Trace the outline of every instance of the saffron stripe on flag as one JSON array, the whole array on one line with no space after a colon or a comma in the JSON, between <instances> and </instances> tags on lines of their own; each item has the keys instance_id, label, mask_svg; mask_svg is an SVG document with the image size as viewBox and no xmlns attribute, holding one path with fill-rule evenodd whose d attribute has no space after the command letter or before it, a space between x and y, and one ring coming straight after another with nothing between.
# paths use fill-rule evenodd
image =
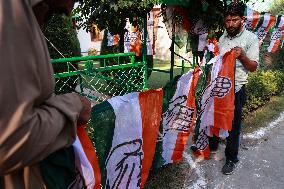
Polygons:
<instances>
[{"instance_id":1,"label":"saffron stripe on flag","mask_svg":"<svg viewBox=\"0 0 284 189\"><path fill-rule=\"evenodd\" d=\"M158 89L156 90L150 90L143 92L142 91L139 95L139 101L142 119L142 127L143 143L143 147L144 157L142 161L141 182L141 187L142 189L148 177L150 169L151 169L156 147L157 139L159 131L161 115L162 113L163 93L163 89Z\"/></svg>"},{"instance_id":2,"label":"saffron stripe on flag","mask_svg":"<svg viewBox=\"0 0 284 189\"><path fill-rule=\"evenodd\" d=\"M264 15L262 15L262 19L263 21L261 25L254 33L258 36L260 45L261 45L268 32L274 24L275 22L275 16L274 16L269 13L264 13Z\"/></svg>"},{"instance_id":3,"label":"saffron stripe on flag","mask_svg":"<svg viewBox=\"0 0 284 189\"><path fill-rule=\"evenodd\" d=\"M182 147L179 145L184 143L184 134L178 134L181 133L188 133L190 124L193 118L191 118L193 110L186 106L189 93L190 86L192 81L192 75L193 71L192 70L187 73L181 76L178 80L176 90L173 96L170 101L167 110L163 114L162 124L163 128L163 135L162 139L163 147L162 156L165 161L165 164L171 163L173 162L180 161L180 155L177 154L183 154Z\"/></svg>"},{"instance_id":4,"label":"saffron stripe on flag","mask_svg":"<svg viewBox=\"0 0 284 189\"><path fill-rule=\"evenodd\" d=\"M252 9L248 7L246 7L246 19L247 17L246 22L246 29L247 29L252 32L256 30L257 26L260 21L261 14L259 12L255 11Z\"/></svg>"},{"instance_id":5,"label":"saffron stripe on flag","mask_svg":"<svg viewBox=\"0 0 284 189\"><path fill-rule=\"evenodd\" d=\"M95 183L93 189L100 189L101 187L101 178L100 169L99 165L95 148L94 148L90 139L84 127L83 126L79 126L77 129L77 135L80 141L84 151L93 169L95 179L94 180Z\"/></svg>"},{"instance_id":6,"label":"saffron stripe on flag","mask_svg":"<svg viewBox=\"0 0 284 189\"><path fill-rule=\"evenodd\" d=\"M235 51L230 51L225 54L222 58L222 67L218 75L219 79L219 82L216 87L219 87L219 94L214 97L214 127L217 128L226 130L230 131L232 128L232 123L234 115L234 96L235 98L234 86L235 64L236 60L235 55Z\"/></svg>"}]
</instances>

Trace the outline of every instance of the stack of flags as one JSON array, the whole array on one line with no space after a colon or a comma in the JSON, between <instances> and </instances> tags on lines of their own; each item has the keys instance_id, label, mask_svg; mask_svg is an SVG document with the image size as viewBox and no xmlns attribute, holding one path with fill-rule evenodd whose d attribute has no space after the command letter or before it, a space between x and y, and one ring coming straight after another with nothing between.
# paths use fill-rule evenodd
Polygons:
<instances>
[{"instance_id":1,"label":"stack of flags","mask_svg":"<svg viewBox=\"0 0 284 189\"><path fill-rule=\"evenodd\" d=\"M270 31L271 35L269 45L267 49L268 51L273 53L277 51L278 48L282 48L281 43L282 40L283 42L284 34L284 25L283 21L284 17L283 15L278 15L274 16L269 13L260 13L251 9L251 8L247 7L246 10L245 15L247 20L246 21L246 29L255 33L258 37L260 42L260 47L263 43L263 41Z\"/></svg>"},{"instance_id":2,"label":"stack of flags","mask_svg":"<svg viewBox=\"0 0 284 189\"><path fill-rule=\"evenodd\" d=\"M151 169L156 169L167 164L181 161L189 137L192 131L198 131L195 142L198 149L199 155L207 155L203 151L208 150L208 146L206 142L206 137L214 135L221 137L226 137L228 132L231 128L234 109L234 70L235 58L234 51L230 51L223 56L217 56L209 62L211 70L206 72L203 67L192 70L174 80L161 89L130 93L123 96L117 96L97 105L92 108L91 122L89 127L92 131L89 135L92 140L92 144L84 128L78 126L78 136L73 145L75 157L75 178L73 183L74 189L78 186L88 188L143 188ZM206 80L207 85L200 85L200 81L203 82L202 78L211 78ZM206 135L205 139L202 134Z\"/></svg>"}]
</instances>

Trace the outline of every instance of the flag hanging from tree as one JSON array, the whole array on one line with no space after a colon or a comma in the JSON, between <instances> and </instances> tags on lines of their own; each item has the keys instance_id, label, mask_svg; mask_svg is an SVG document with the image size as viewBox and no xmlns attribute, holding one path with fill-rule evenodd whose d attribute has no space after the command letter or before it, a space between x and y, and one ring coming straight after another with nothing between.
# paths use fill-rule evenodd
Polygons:
<instances>
[{"instance_id":1,"label":"flag hanging from tree","mask_svg":"<svg viewBox=\"0 0 284 189\"><path fill-rule=\"evenodd\" d=\"M264 13L261 17L260 21L258 25L259 26L255 31L254 33L258 36L259 42L260 44L258 45L262 45L263 41L265 38L270 29L272 28L275 23L275 16L274 16L269 13Z\"/></svg>"},{"instance_id":2,"label":"flag hanging from tree","mask_svg":"<svg viewBox=\"0 0 284 189\"><path fill-rule=\"evenodd\" d=\"M274 31L272 33L270 41L270 44L268 48L268 52L272 52L273 53L278 49L281 44L281 40L283 40L284 32L284 16L282 15L278 15L277 18L276 25L275 23Z\"/></svg>"},{"instance_id":3,"label":"flag hanging from tree","mask_svg":"<svg viewBox=\"0 0 284 189\"><path fill-rule=\"evenodd\" d=\"M245 15L246 17L246 26L245 24L246 29L253 32L256 28L256 25L257 27L259 21L260 21L261 14L259 12L255 11L252 9L248 7L246 7Z\"/></svg>"}]
</instances>

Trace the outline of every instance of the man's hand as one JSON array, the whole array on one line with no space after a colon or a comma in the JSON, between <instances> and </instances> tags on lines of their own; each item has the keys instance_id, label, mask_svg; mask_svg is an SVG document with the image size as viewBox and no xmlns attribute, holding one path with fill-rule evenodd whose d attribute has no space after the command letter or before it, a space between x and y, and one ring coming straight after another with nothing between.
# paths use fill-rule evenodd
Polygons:
<instances>
[{"instance_id":1,"label":"man's hand","mask_svg":"<svg viewBox=\"0 0 284 189\"><path fill-rule=\"evenodd\" d=\"M78 122L77 120L77 125L83 125L87 123L89 121L91 112L91 103L87 98L83 96L79 96L82 103L83 107L79 115Z\"/></svg>"},{"instance_id":2,"label":"man's hand","mask_svg":"<svg viewBox=\"0 0 284 189\"><path fill-rule=\"evenodd\" d=\"M243 65L248 71L253 72L257 69L257 67L258 63L254 61L249 59L244 51L241 47L234 47L233 50L235 51L236 57Z\"/></svg>"},{"instance_id":3,"label":"man's hand","mask_svg":"<svg viewBox=\"0 0 284 189\"><path fill-rule=\"evenodd\" d=\"M246 56L245 52L244 51L241 47L235 47L233 48L235 52L235 54L237 59L241 59L242 57Z\"/></svg>"}]
</instances>

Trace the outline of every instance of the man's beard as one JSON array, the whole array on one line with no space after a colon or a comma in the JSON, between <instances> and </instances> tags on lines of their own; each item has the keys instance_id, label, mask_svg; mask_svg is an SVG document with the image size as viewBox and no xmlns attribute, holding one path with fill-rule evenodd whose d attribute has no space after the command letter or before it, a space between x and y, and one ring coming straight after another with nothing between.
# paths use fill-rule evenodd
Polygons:
<instances>
[{"instance_id":1,"label":"man's beard","mask_svg":"<svg viewBox=\"0 0 284 189\"><path fill-rule=\"evenodd\" d=\"M239 32L240 34L241 28L242 30L242 26L240 23L240 25L236 27L232 27L226 28L226 30L229 36L233 37L237 35Z\"/></svg>"}]
</instances>

